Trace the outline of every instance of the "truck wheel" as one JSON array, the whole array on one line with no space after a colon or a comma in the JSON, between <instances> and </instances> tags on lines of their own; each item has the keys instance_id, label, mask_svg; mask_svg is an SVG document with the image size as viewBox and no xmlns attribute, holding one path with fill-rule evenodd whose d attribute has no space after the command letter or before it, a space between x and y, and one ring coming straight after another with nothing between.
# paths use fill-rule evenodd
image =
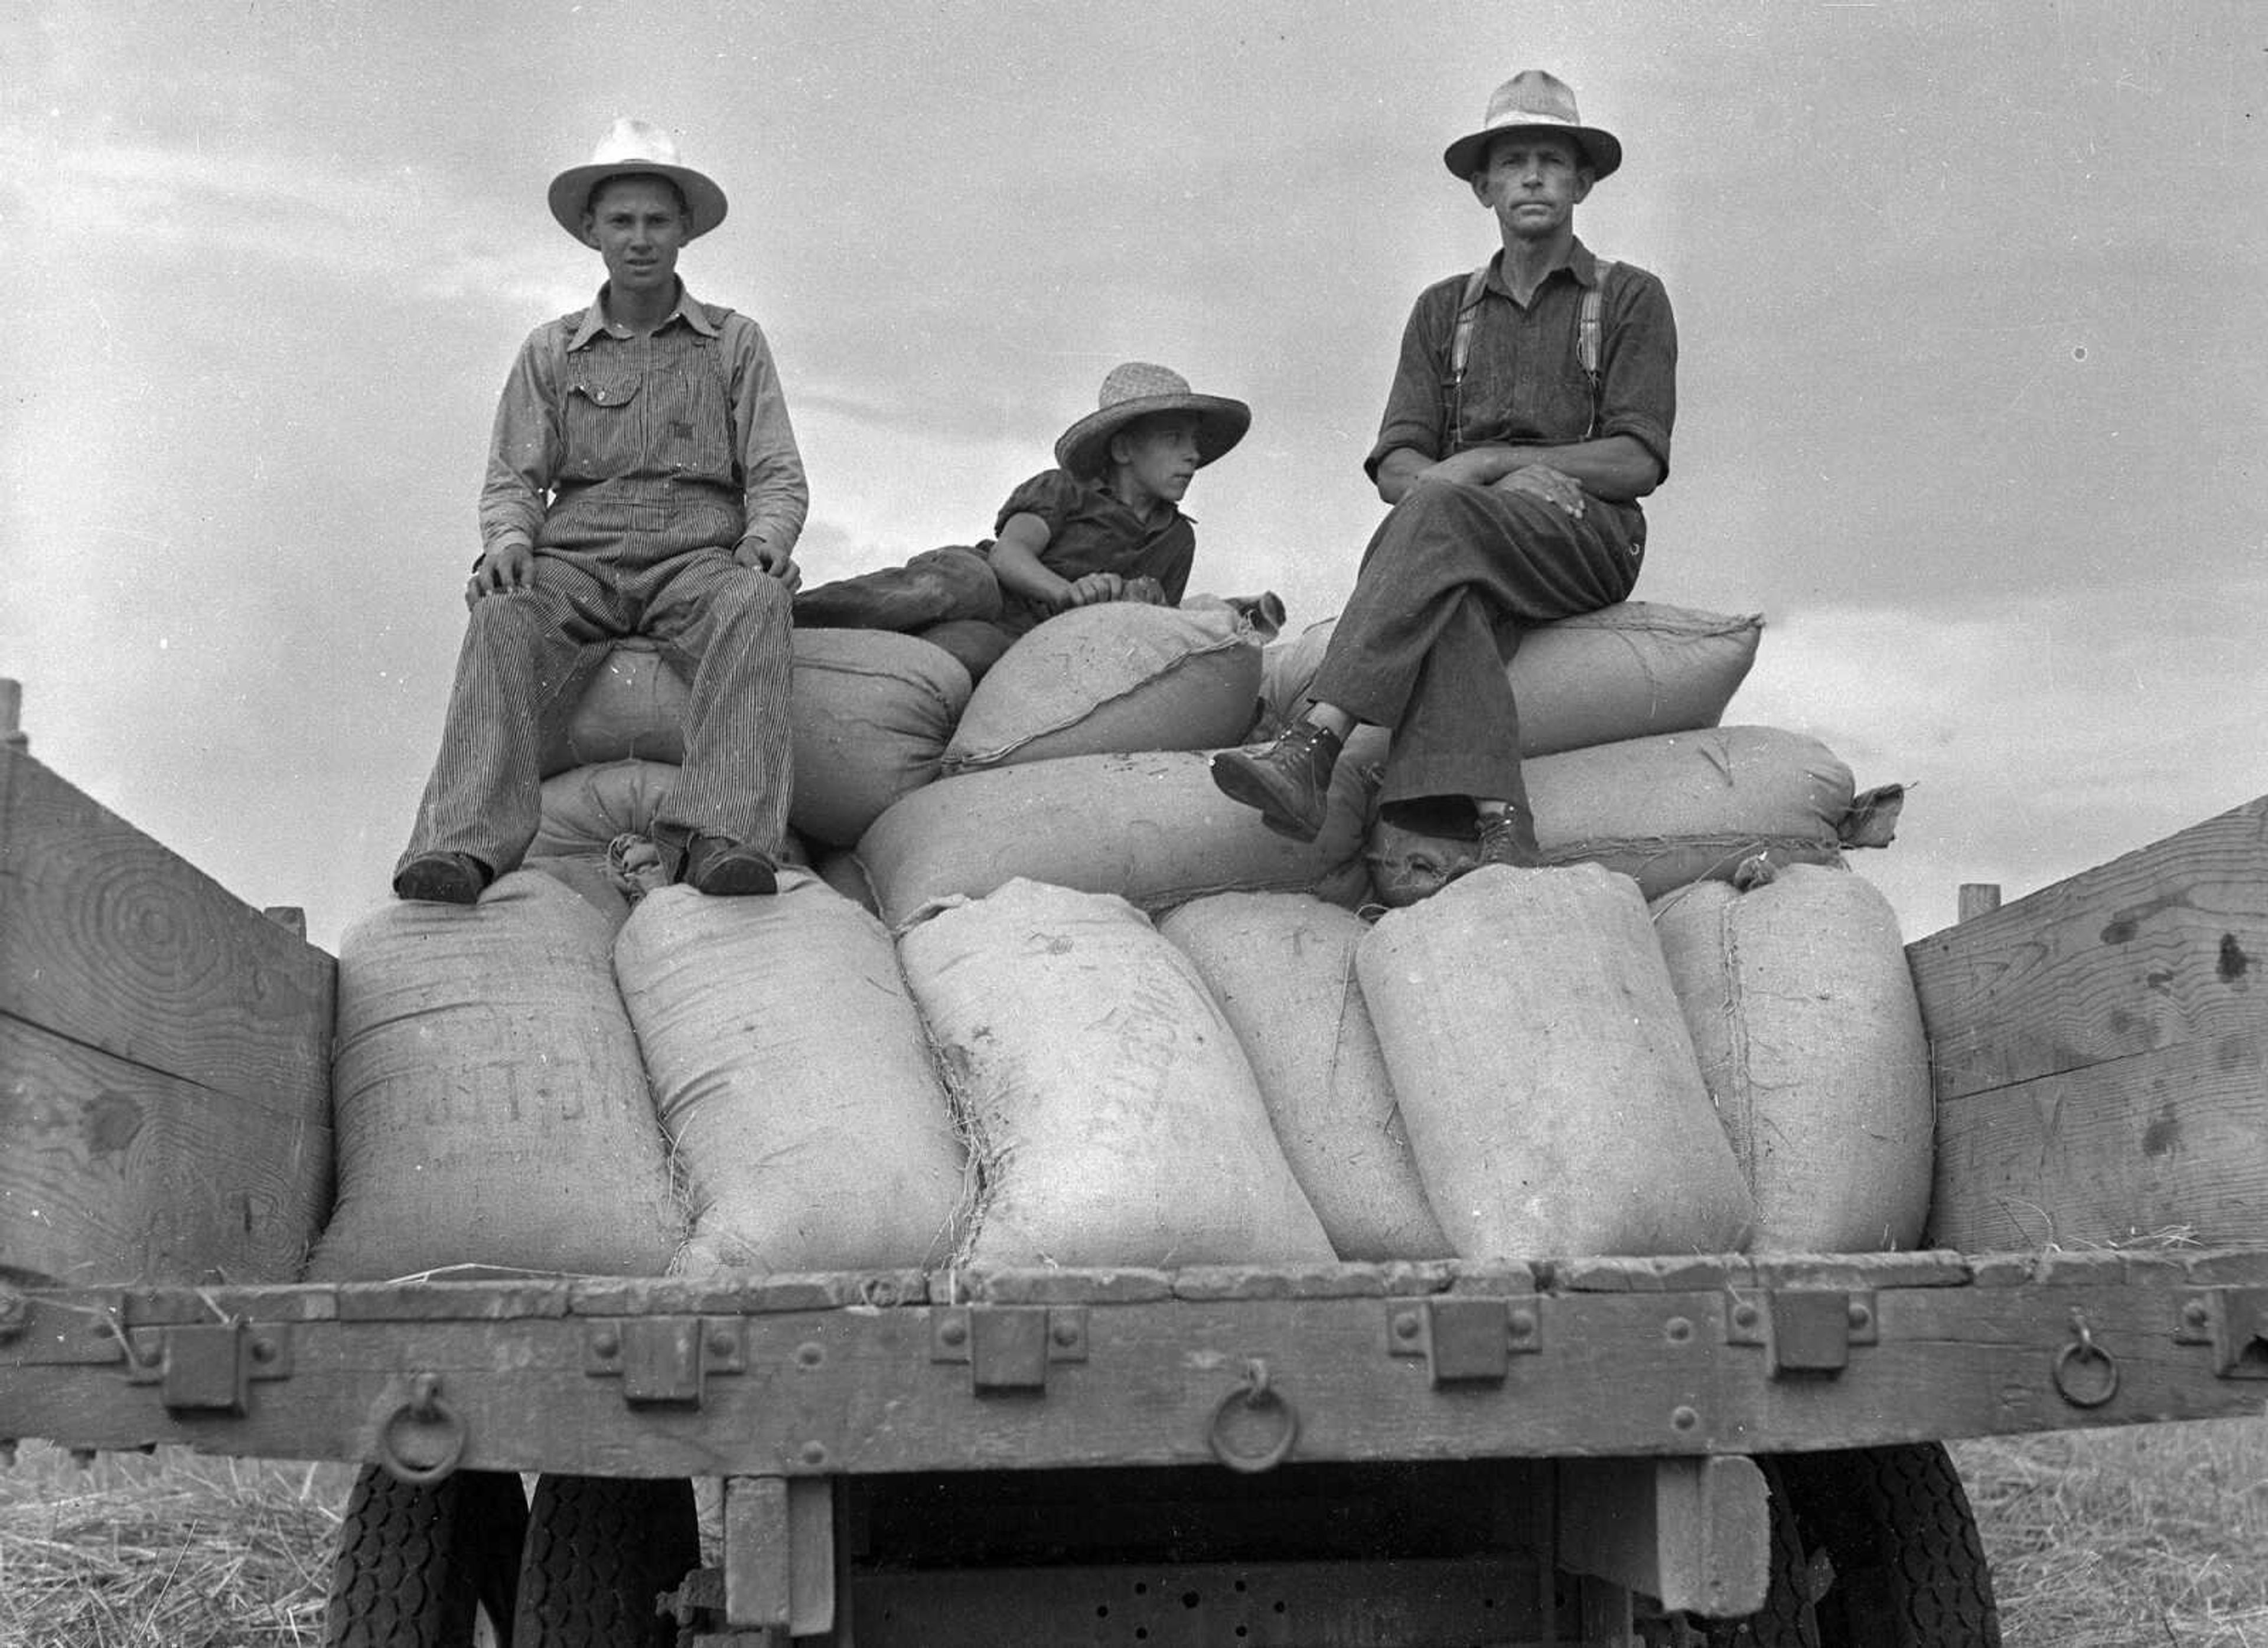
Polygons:
<instances>
[{"instance_id":1,"label":"truck wheel","mask_svg":"<svg viewBox=\"0 0 2268 1648\"><path fill-rule=\"evenodd\" d=\"M1772 1571L1766 1608L1753 1618L1722 1628L1710 1640L1727 1648L2000 1648L2001 1636L1986 1560L1958 1474L1942 1446L1930 1443L1778 1456L1762 1460L1772 1497Z\"/></svg>"},{"instance_id":2,"label":"truck wheel","mask_svg":"<svg viewBox=\"0 0 2268 1648\"><path fill-rule=\"evenodd\" d=\"M431 1485L410 1486L375 1465L358 1475L342 1519L324 1618L326 1648L510 1648L518 1571L528 1513L519 1477L512 1474L461 1470Z\"/></svg>"},{"instance_id":3,"label":"truck wheel","mask_svg":"<svg viewBox=\"0 0 2268 1648\"><path fill-rule=\"evenodd\" d=\"M691 1483L684 1479L649 1480L545 1475L537 1482L523 1554L513 1637L517 1648L674 1648L677 1624L656 1608L658 1597L678 1587L700 1563L699 1534Z\"/></svg>"}]
</instances>

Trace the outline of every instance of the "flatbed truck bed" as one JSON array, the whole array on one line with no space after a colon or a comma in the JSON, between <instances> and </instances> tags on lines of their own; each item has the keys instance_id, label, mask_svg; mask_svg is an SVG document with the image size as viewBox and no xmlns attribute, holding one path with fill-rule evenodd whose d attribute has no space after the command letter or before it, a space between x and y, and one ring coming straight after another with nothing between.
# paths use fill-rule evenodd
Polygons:
<instances>
[{"instance_id":1,"label":"flatbed truck bed","mask_svg":"<svg viewBox=\"0 0 2268 1648\"><path fill-rule=\"evenodd\" d=\"M2268 953L2268 798L1908 948L1932 1041L1940 1122L1931 1251L1866 1254L1535 1258L1527 1262L845 1273L709 1282L475 1272L329 1286L292 1281L328 1200L330 962L282 914L254 912L40 765L18 743L0 748L0 1432L92 1450L181 1446L226 1454L362 1461L373 1469L349 1529L382 1541L463 1515L534 1516L520 1588L580 1584L589 1542L541 1570L541 1527L623 1530L605 1487L722 1482L718 1561L666 1577L659 1629L681 1644L1137 1641L1161 1643L1986 1643L1991 1592L1940 1438L2258 1413L2268 1371L2268 1029L2252 958ZM457 1622L384 1624L367 1569L333 1642L456 1641ZM451 1582L510 1632L493 1575ZM464 1531L420 1546L435 1573L478 1546ZM609 1641L571 1623L542 1641Z\"/></svg>"}]
</instances>

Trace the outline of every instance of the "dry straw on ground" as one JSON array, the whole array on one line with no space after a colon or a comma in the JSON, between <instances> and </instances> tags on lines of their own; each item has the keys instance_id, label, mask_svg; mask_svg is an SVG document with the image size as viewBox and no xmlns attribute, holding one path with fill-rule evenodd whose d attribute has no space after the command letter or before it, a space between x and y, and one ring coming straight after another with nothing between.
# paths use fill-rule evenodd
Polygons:
<instances>
[{"instance_id":1,"label":"dry straw on ground","mask_svg":"<svg viewBox=\"0 0 2268 1648\"><path fill-rule=\"evenodd\" d=\"M2078 1431L1958 1443L1953 1448L1981 1527L2000 1606L2007 1648L2268 1648L2268 1425L2257 1418Z\"/></svg>"},{"instance_id":2,"label":"dry straw on ground","mask_svg":"<svg viewBox=\"0 0 2268 1648\"><path fill-rule=\"evenodd\" d=\"M83 1470L57 1450L27 1443L14 1469L0 1475L0 1643L13 1648L258 1648L319 1644L330 1549L351 1474L342 1467L211 1459L171 1449L159 1457L104 1455Z\"/></svg>"},{"instance_id":3,"label":"dry straw on ground","mask_svg":"<svg viewBox=\"0 0 2268 1648\"><path fill-rule=\"evenodd\" d=\"M28 1444L15 1470L0 1474L0 1643L16 1648L254 1648L319 1643L331 1544L351 1477L349 1468L207 1459L171 1450L158 1459L107 1456L83 1471L55 1450ZM2268 1648L2268 1425L2254 1419L1984 1439L1954 1445L1991 1558L2007 1648Z\"/></svg>"}]
</instances>

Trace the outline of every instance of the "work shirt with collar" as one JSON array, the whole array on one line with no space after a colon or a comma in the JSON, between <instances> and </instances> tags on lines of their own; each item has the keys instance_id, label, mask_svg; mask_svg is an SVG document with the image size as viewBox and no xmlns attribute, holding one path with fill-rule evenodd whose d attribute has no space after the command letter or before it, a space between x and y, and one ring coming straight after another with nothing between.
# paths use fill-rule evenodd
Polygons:
<instances>
[{"instance_id":1,"label":"work shirt with collar","mask_svg":"<svg viewBox=\"0 0 2268 1648\"><path fill-rule=\"evenodd\" d=\"M1407 324L1379 436L1364 465L1373 479L1388 453L1404 447L1436 461L1462 448L1484 445L1550 445L1628 434L1647 447L1668 475L1675 402L1676 329L1666 291L1656 276L1627 263L1616 263L1606 279L1601 317L1600 387L1596 429L1593 429L1593 391L1577 351L1581 294L1600 280L1597 258L1577 239L1565 261L1548 274L1523 308L1502 277L1502 250L1490 260L1460 394L1448 388L1451 345L1468 275L1447 277L1421 292ZM1462 407L1452 441L1452 399Z\"/></svg>"},{"instance_id":2,"label":"work shirt with collar","mask_svg":"<svg viewBox=\"0 0 2268 1648\"><path fill-rule=\"evenodd\" d=\"M558 542L585 548L620 521L622 533L652 533L659 518L682 514L711 523L701 532L728 550L754 540L792 553L809 506L806 477L768 342L752 318L696 301L681 281L675 309L652 335L640 335L605 320L605 287L593 305L534 327L520 349L498 403L478 515L484 549Z\"/></svg>"},{"instance_id":3,"label":"work shirt with collar","mask_svg":"<svg viewBox=\"0 0 2268 1648\"><path fill-rule=\"evenodd\" d=\"M1163 513L1146 518L1117 497L1108 479L1084 479L1056 467L1032 477L1015 489L996 515L996 533L1016 514L1032 513L1049 526L1049 538L1036 557L1043 567L1070 582L1093 572L1110 572L1130 578L1147 576L1160 582L1168 604L1178 605L1186 589L1195 556L1194 521L1169 502ZM1052 606L1004 589L1002 626L1020 635L1055 614Z\"/></svg>"}]
</instances>

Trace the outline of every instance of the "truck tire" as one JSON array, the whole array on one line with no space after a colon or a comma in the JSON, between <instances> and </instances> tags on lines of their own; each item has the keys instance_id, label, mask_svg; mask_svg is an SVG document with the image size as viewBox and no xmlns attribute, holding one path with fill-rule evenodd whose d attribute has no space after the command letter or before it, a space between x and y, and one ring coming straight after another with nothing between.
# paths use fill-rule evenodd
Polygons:
<instances>
[{"instance_id":1,"label":"truck tire","mask_svg":"<svg viewBox=\"0 0 2268 1648\"><path fill-rule=\"evenodd\" d=\"M674 1620L656 1611L659 1596L677 1588L701 1563L698 1526L690 1482L545 1475L537 1482L522 1558L512 1641L517 1648L674 1648L679 1636Z\"/></svg>"},{"instance_id":2,"label":"truck tire","mask_svg":"<svg viewBox=\"0 0 2268 1648\"><path fill-rule=\"evenodd\" d=\"M323 1641L330 1648L511 1648L518 1572L528 1513L519 1477L508 1473L460 1471L436 1483L412 1487L376 1466L367 1466L357 1477L342 1515L326 1606Z\"/></svg>"},{"instance_id":3,"label":"truck tire","mask_svg":"<svg viewBox=\"0 0 2268 1648\"><path fill-rule=\"evenodd\" d=\"M2000 1648L2001 1636L1986 1560L1958 1474L1942 1446L1926 1443L1762 1458L1772 1500L1772 1571L1765 1608L1749 1619L1717 1627L1709 1638L1715 1648Z\"/></svg>"}]
</instances>

